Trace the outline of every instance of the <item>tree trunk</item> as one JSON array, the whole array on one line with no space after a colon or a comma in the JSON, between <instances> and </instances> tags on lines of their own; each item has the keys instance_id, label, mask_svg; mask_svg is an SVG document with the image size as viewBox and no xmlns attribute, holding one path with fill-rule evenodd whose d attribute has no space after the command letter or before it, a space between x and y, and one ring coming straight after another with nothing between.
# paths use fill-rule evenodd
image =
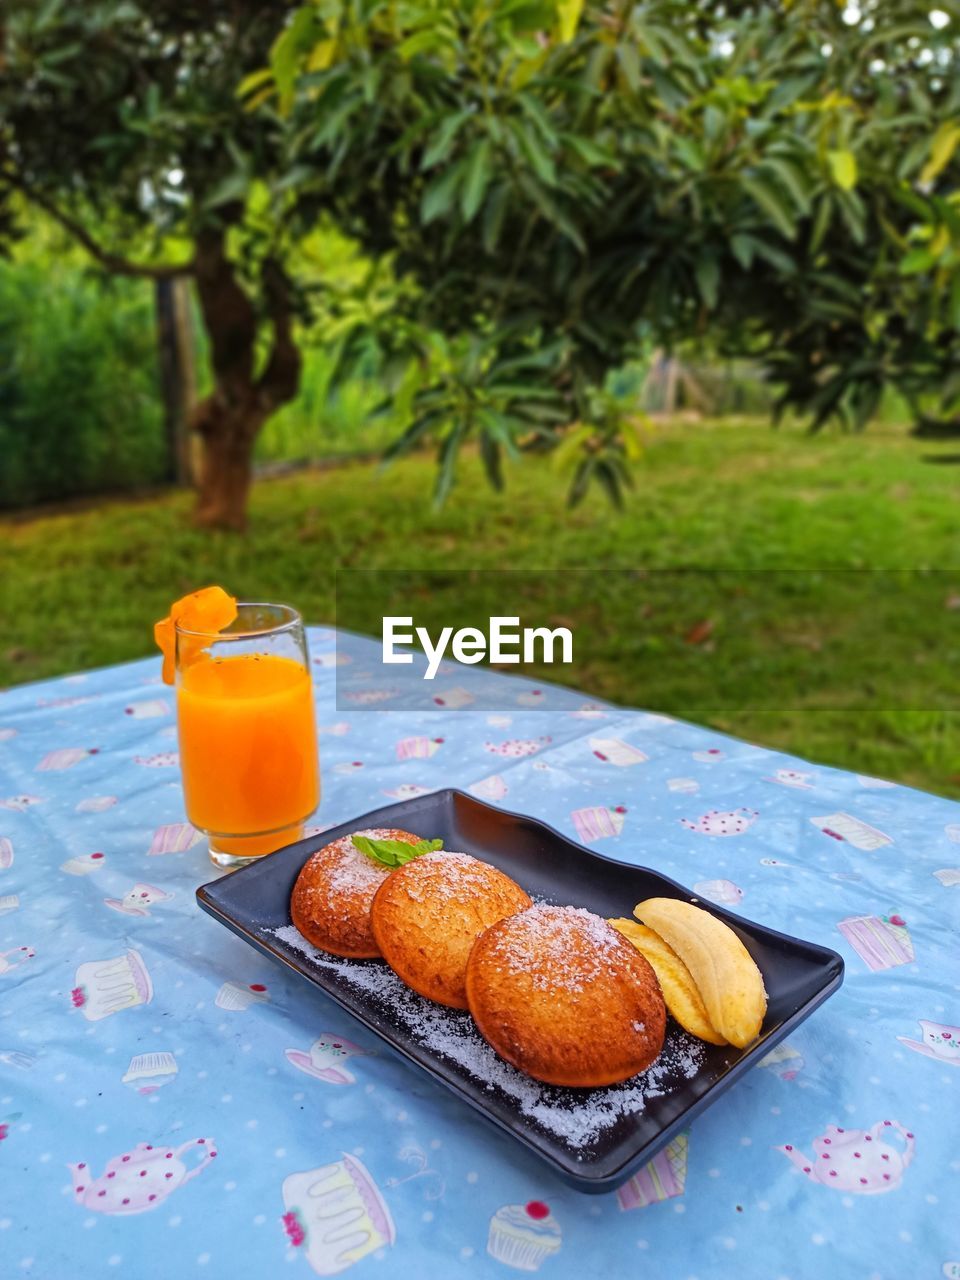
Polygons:
<instances>
[{"instance_id":1,"label":"tree trunk","mask_svg":"<svg viewBox=\"0 0 960 1280\"><path fill-rule=\"evenodd\" d=\"M201 452L194 521L198 527L243 531L246 525L247 502L252 475L252 458L255 439L265 419L253 404L244 412L240 407L229 413L210 413L212 397L197 408L208 420L208 424L200 428Z\"/></svg>"},{"instance_id":2,"label":"tree trunk","mask_svg":"<svg viewBox=\"0 0 960 1280\"><path fill-rule=\"evenodd\" d=\"M190 426L202 442L195 523L201 527L239 531L245 527L254 444L259 431L277 409L297 394L302 359L292 333L292 312L289 283L278 264L267 258L261 267L260 283L267 321L272 329L272 343L261 374L254 374L259 318L251 301L237 279L234 266L227 255L224 229L202 231L197 239L196 282L202 316L210 342L214 390L192 410Z\"/></svg>"},{"instance_id":3,"label":"tree trunk","mask_svg":"<svg viewBox=\"0 0 960 1280\"><path fill-rule=\"evenodd\" d=\"M155 286L155 302L157 319L161 390L163 402L168 461L168 479L179 485L193 484L195 470L191 437L188 428L196 397L195 368L192 327L189 306L189 284L185 278L157 279Z\"/></svg>"}]
</instances>

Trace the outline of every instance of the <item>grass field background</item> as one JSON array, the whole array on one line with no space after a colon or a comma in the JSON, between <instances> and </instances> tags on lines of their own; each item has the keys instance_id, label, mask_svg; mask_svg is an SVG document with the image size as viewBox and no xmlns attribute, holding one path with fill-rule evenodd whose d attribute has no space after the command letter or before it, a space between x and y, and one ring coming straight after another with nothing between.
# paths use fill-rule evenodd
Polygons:
<instances>
[{"instance_id":1,"label":"grass field background","mask_svg":"<svg viewBox=\"0 0 960 1280\"><path fill-rule=\"evenodd\" d=\"M544 668L545 677L624 704L654 707L831 764L879 774L943 793L960 796L960 714L956 711L960 645L960 475L947 445L920 443L900 428L881 426L861 436L778 431L759 421L659 425L637 470L637 487L621 515L597 497L572 512L564 506L566 478L541 459L514 465L503 496L487 489L477 459L464 457L458 485L443 511L431 506L433 460L424 454L391 466L352 464L257 482L252 499L250 533L241 537L197 532L189 526L190 494L174 492L0 521L0 576L4 609L0 683L10 684L150 654L152 625L176 596L211 581L246 599L287 599L312 622L335 621L335 570L423 570L432 575L413 603L418 622L463 625L500 608L502 593L485 570L522 570L530 624L564 621L583 642L576 666ZM378 629L381 597L369 596L367 630ZM354 591L349 620L364 619ZM700 570L684 578L656 570Z\"/></svg>"}]
</instances>

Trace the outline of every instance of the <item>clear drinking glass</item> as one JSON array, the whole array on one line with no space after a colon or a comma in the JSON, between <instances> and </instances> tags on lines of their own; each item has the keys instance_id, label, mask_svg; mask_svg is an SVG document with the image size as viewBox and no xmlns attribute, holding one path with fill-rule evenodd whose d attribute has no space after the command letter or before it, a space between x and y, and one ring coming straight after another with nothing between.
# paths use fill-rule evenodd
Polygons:
<instances>
[{"instance_id":1,"label":"clear drinking glass","mask_svg":"<svg viewBox=\"0 0 960 1280\"><path fill-rule=\"evenodd\" d=\"M319 763L311 675L302 619L295 609L281 604L239 603L236 619L221 632L209 633L176 626L176 693L179 745L186 814L190 822L209 837L209 857L219 867L232 868L269 853L301 837L305 821L318 806L320 795Z\"/></svg>"}]
</instances>

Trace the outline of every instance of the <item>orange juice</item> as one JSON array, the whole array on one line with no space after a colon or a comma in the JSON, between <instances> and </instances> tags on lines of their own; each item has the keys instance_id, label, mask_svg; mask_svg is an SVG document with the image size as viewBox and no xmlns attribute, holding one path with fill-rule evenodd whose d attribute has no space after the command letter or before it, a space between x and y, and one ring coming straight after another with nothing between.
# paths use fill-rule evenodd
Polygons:
<instances>
[{"instance_id":1,"label":"orange juice","mask_svg":"<svg viewBox=\"0 0 960 1280\"><path fill-rule=\"evenodd\" d=\"M303 820L315 810L319 799L318 753L310 672L295 659L263 653L223 658L201 657L181 671L177 694L179 744L187 816L194 825L216 836L219 850L251 856L266 853L300 837ZM233 842L221 836L248 837Z\"/></svg>"}]
</instances>

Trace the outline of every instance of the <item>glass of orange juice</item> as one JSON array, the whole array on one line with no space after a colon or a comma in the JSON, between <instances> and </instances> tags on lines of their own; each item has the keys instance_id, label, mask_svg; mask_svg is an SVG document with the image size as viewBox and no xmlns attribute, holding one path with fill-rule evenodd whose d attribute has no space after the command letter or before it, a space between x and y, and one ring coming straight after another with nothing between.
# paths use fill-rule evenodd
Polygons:
<instances>
[{"instance_id":1,"label":"glass of orange juice","mask_svg":"<svg viewBox=\"0 0 960 1280\"><path fill-rule=\"evenodd\" d=\"M219 867L234 868L301 838L305 821L318 806L320 791L317 738L311 678L302 618L292 607L277 604L238 603L236 618L220 632L203 632L176 625L176 693L179 745L186 813L190 822L209 837L209 858Z\"/></svg>"}]
</instances>

